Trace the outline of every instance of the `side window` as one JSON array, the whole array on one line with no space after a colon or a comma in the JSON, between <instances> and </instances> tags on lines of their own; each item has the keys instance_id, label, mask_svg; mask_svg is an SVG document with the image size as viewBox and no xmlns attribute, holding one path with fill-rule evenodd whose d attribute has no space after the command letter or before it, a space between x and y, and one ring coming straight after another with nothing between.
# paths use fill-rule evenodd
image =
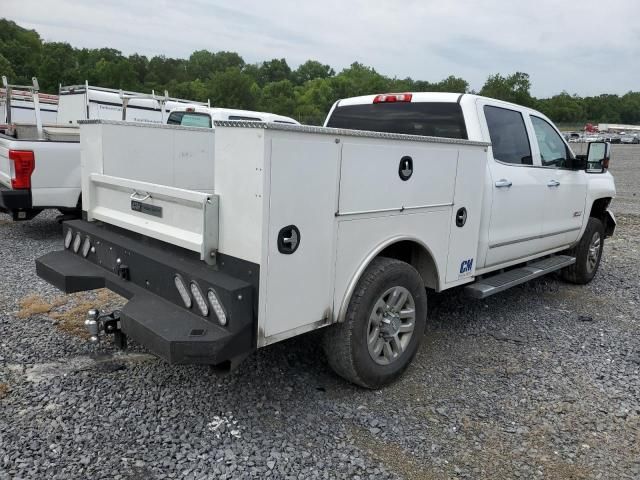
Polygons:
<instances>
[{"instance_id":1,"label":"side window","mask_svg":"<svg viewBox=\"0 0 640 480\"><path fill-rule=\"evenodd\" d=\"M492 144L494 158L502 162L521 165L533 165L531 150L527 132L522 114L516 111L488 105L484 107L484 112L487 123Z\"/></svg>"},{"instance_id":2,"label":"side window","mask_svg":"<svg viewBox=\"0 0 640 480\"><path fill-rule=\"evenodd\" d=\"M535 116L531 116L531 120L534 128L535 133L541 156L541 162L543 166L548 166L565 167L568 156L568 152L565 144L554 128L547 121Z\"/></svg>"}]
</instances>

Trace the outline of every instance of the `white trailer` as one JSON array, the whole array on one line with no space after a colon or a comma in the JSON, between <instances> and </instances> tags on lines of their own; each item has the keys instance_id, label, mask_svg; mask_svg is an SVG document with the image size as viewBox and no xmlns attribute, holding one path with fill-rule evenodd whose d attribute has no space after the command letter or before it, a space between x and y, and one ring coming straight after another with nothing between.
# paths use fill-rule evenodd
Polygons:
<instances>
[{"instance_id":1,"label":"white trailer","mask_svg":"<svg viewBox=\"0 0 640 480\"><path fill-rule=\"evenodd\" d=\"M616 223L607 207L616 190L607 169L608 145L592 143L587 157L575 157L556 128L542 114L523 107L471 95L413 93L361 97L338 102L327 118L328 128L257 122L217 121L212 163L193 167L179 159L150 160L135 166L112 153L116 139L109 121L82 122L84 219L64 223L64 249L37 259L37 274L66 292L108 287L130 299L119 314L102 315L93 310L86 322L95 341L104 332L117 333L120 345L129 336L172 363L198 363L234 366L256 349L320 328L326 328L323 342L330 364L343 378L372 389L396 380L415 356L425 327L427 308L425 288L437 292L463 285L471 297L481 298L558 269L567 280L577 283L590 282L598 269L604 238L612 234ZM165 126L163 135L189 136L182 126ZM156 149L150 138L139 138L140 149ZM352 125L369 131L347 129Z\"/></svg>"}]
</instances>

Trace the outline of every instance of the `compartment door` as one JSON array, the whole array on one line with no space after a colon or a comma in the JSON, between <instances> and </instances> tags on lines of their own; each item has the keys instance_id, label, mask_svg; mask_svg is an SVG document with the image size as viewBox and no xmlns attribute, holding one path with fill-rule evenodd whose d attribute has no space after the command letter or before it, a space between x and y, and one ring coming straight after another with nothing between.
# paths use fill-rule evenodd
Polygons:
<instances>
[{"instance_id":1,"label":"compartment door","mask_svg":"<svg viewBox=\"0 0 640 480\"><path fill-rule=\"evenodd\" d=\"M274 337L269 342L288 337L286 332L307 330L311 324L326 321L331 315L333 286L335 221L338 165L341 145L334 143L333 138L313 140L296 138L292 136L274 136L271 144L268 244L266 290L266 314L264 320L264 337ZM278 236L282 229L289 226L295 226L299 233L299 245L293 253L282 253L278 246Z\"/></svg>"},{"instance_id":2,"label":"compartment door","mask_svg":"<svg viewBox=\"0 0 640 480\"><path fill-rule=\"evenodd\" d=\"M479 239L480 223L483 212L484 176L486 175L487 155L483 148L477 147L473 149L461 149L458 157L454 204L450 221L449 249L447 262L446 283L454 283L466 278L474 276L477 265L477 258Z\"/></svg>"}]
</instances>

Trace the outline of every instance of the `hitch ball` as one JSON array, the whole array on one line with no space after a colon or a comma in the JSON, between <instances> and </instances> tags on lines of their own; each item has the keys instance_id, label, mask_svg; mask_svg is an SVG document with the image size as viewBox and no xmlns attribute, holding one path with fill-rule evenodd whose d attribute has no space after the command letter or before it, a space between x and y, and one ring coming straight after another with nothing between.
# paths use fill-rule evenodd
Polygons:
<instances>
[{"instance_id":1,"label":"hitch ball","mask_svg":"<svg viewBox=\"0 0 640 480\"><path fill-rule=\"evenodd\" d=\"M88 333L90 337L89 341L96 344L99 340L99 325L98 320L99 314L99 310L95 309L90 309L87 314L87 317L84 323Z\"/></svg>"}]
</instances>

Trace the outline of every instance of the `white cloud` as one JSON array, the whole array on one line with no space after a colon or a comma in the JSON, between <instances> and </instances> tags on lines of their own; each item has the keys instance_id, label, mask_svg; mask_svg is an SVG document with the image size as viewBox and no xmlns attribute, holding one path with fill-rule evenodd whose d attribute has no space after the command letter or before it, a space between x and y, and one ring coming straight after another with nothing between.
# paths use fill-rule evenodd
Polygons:
<instances>
[{"instance_id":1,"label":"white cloud","mask_svg":"<svg viewBox=\"0 0 640 480\"><path fill-rule=\"evenodd\" d=\"M639 9L622 0L538 1L506 0L411 0L400 3L389 0L324 0L320 2L273 0L266 2L239 0L228 2L209 0L155 1L152 6L144 1L46 0L3 0L2 15L24 26L36 29L46 40L67 41L77 47L113 47L125 52L185 57L197 49L238 51L248 62L284 57L294 66L310 58L330 64L338 70L358 60L385 74L435 81L452 74L464 77L478 90L489 74L525 71L531 75L534 94L541 96L567 91L582 94L619 93L638 88L637 80L640 76L640 28L635 20Z\"/></svg>"}]
</instances>

